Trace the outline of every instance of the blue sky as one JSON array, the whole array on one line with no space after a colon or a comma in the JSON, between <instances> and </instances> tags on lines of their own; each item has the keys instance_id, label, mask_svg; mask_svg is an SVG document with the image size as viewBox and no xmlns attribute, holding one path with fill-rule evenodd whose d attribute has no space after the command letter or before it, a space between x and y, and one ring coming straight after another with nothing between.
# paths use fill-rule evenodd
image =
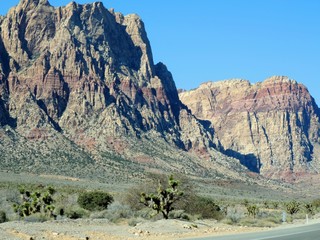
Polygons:
<instances>
[{"instance_id":1,"label":"blue sky","mask_svg":"<svg viewBox=\"0 0 320 240\"><path fill-rule=\"evenodd\" d=\"M319 105L320 99L320 0L160 0L103 0L104 6L124 14L137 13L144 21L152 48L155 62L164 62L172 73L178 88L190 89L198 87L202 82L222 80L232 78L241 78L256 82L262 81L267 78L274 75L285 75L307 86ZM0 14L4 15L9 8L17 4L17 0L4 1L0 0ZM49 0L53 6L65 6L71 0ZM86 0L77 0L78 3L89 3L94 1Z\"/></svg>"}]
</instances>

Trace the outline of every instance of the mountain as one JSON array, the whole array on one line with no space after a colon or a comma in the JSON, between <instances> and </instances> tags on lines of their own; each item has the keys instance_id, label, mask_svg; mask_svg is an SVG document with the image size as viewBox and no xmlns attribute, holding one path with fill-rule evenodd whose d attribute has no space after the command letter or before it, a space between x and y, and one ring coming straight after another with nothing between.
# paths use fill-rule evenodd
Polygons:
<instances>
[{"instance_id":1,"label":"mountain","mask_svg":"<svg viewBox=\"0 0 320 240\"><path fill-rule=\"evenodd\" d=\"M320 137L320 112L318 107L306 87L286 77L274 76L260 83L252 84L247 80L235 79L217 82L210 82L202 84L199 88L189 91L184 91L179 94L181 101L190 108L198 119L209 120L214 127L215 135L221 143L226 154L237 158L250 169L267 177L288 180L309 173L318 173L320 169L319 149Z\"/></svg>"},{"instance_id":2,"label":"mountain","mask_svg":"<svg viewBox=\"0 0 320 240\"><path fill-rule=\"evenodd\" d=\"M215 179L233 179L253 182L264 178L247 170L259 173L266 177L287 180L300 174L315 173L319 170L319 109L305 87L285 78L277 77L255 85L239 80L204 84L197 90L180 93L181 101L171 74L163 63L154 64L151 48L143 22L136 14L126 16L105 8L101 2L83 5L72 2L66 6L55 8L46 0L21 0L19 4L0 19L0 170L7 171L71 176L97 179L101 181L138 180L144 177L146 172L179 172L191 176Z\"/></svg>"},{"instance_id":3,"label":"mountain","mask_svg":"<svg viewBox=\"0 0 320 240\"><path fill-rule=\"evenodd\" d=\"M73 2L64 7L53 8L47 0L21 0L19 4L8 12L0 21L0 135L1 169L10 171L70 175L75 176L104 178L111 175L115 178L135 175L139 176L145 171L176 171L190 174L214 176L219 173L227 176L240 175L234 169L246 172L236 159L228 158L219 152L219 145L207 121L200 121L180 102L177 90L171 74L163 63L154 64L151 49L143 23L139 17L133 14L126 16L107 9L99 2L81 5Z\"/></svg>"}]
</instances>

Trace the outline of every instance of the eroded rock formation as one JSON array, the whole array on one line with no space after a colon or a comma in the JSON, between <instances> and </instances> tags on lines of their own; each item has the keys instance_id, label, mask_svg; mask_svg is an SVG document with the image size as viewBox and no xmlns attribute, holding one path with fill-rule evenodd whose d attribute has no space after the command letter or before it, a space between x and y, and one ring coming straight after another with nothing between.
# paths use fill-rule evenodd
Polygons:
<instances>
[{"instance_id":1,"label":"eroded rock formation","mask_svg":"<svg viewBox=\"0 0 320 240\"><path fill-rule=\"evenodd\" d=\"M180 100L187 105L198 118L211 121L214 127L216 137L219 139L227 154L235 156L251 169L267 176L278 178L287 178L292 173L319 172L319 156L313 153L319 149L319 109L305 86L287 78L275 76L268 79L263 82L252 85L247 80L229 80L218 82L210 82L202 84L198 89L180 93Z\"/></svg>"},{"instance_id":2,"label":"eroded rock formation","mask_svg":"<svg viewBox=\"0 0 320 240\"><path fill-rule=\"evenodd\" d=\"M99 161L112 151L128 158L135 158L135 154L130 151L130 142L144 138L149 139L149 144L159 141L164 141L171 147L185 151L193 152L203 159L212 160L211 150L217 145L211 132L198 121L179 100L177 90L171 74L163 63L154 64L151 49L143 23L139 17L133 14L126 16L107 9L100 2L82 5L73 2L64 7L53 8L46 0L21 0L17 6L11 9L0 21L0 123L3 128L3 136L10 133L31 141L36 141L48 144L59 139L61 146L66 141L76 148L80 148L89 154L89 158ZM40 153L38 157L28 153L28 158L43 158L47 153ZM9 146L14 146L20 142L16 139L11 139ZM7 152L4 141L2 142L2 153ZM148 153L150 159L154 158L153 153ZM70 159L59 155L58 159ZM35 142L33 148L39 148ZM16 159L14 153L11 159Z\"/></svg>"}]
</instances>

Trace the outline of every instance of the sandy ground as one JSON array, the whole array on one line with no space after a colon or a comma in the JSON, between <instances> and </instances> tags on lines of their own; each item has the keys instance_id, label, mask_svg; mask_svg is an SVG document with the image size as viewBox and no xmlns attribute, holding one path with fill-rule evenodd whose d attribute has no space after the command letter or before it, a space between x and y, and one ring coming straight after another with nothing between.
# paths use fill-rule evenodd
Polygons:
<instances>
[{"instance_id":1,"label":"sandy ground","mask_svg":"<svg viewBox=\"0 0 320 240\"><path fill-rule=\"evenodd\" d=\"M115 224L111 223L107 220L102 219L90 220L82 219L80 220L71 220L51 221L42 223L22 222L9 222L0 224L0 240L36 240L40 239L53 240L83 240L87 239L94 240L118 240L153 239L157 240L178 239L201 236L207 236L224 234L241 232L258 231L266 230L269 228L262 228L242 227L226 225L212 221L203 221L189 222L177 220L161 220L154 222L146 222L137 224L134 228L125 224Z\"/></svg>"}]
</instances>

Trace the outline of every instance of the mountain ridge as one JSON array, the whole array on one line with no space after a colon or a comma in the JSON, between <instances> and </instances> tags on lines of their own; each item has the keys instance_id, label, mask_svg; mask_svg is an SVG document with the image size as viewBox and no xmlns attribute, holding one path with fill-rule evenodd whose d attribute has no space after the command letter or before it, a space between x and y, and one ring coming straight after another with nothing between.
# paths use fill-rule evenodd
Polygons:
<instances>
[{"instance_id":1,"label":"mountain ridge","mask_svg":"<svg viewBox=\"0 0 320 240\"><path fill-rule=\"evenodd\" d=\"M0 149L2 158L1 169L18 172L47 173L86 177L97 177L110 176L121 178L122 174L129 178L141 178L144 172L178 172L190 175L214 178L224 177L251 181L256 178L263 179L263 176L281 179L281 174L273 176L265 172L259 177L247 170L260 171L260 158L253 152L241 152L242 148L234 148L228 145L217 129L218 125L205 118L199 117L196 110L181 102L172 74L163 63L154 63L151 46L142 20L136 14L124 15L105 8L101 2L89 4L79 4L72 2L63 7L54 7L46 0L21 0L17 6L10 9L7 15L0 19ZM310 157L312 144L304 129L302 136L304 152ZM223 114L230 111L227 100L216 114ZM234 109L242 110L234 101ZM319 134L308 130L316 138ZM306 105L307 109L312 110L312 106ZM251 87L247 83L243 82L246 87ZM282 89L273 88L281 93Z\"/></svg>"},{"instance_id":2,"label":"mountain ridge","mask_svg":"<svg viewBox=\"0 0 320 240\"><path fill-rule=\"evenodd\" d=\"M11 9L1 22L0 47L3 51L0 52L0 104L0 134L1 138L0 147L1 154L5 158L1 163L2 168L12 171L23 171L56 173L65 165L63 174L99 175L112 174L122 168L133 175L138 175L146 169L184 172L194 174L215 175L217 166L225 170L225 175L242 175L232 172L228 165L235 166L243 172L247 171L234 159L223 156L216 149L220 144L214 137L211 130L194 117L180 101L172 75L162 63L154 64L150 44L142 21L138 16L133 14L126 16L104 8L102 3L83 4L71 3L64 7L52 7L48 1L22 0L17 6ZM84 168L84 174L79 170Z\"/></svg>"},{"instance_id":3,"label":"mountain ridge","mask_svg":"<svg viewBox=\"0 0 320 240\"><path fill-rule=\"evenodd\" d=\"M306 87L286 77L280 76L273 76L262 82L252 84L246 80L234 80L204 83L194 90L181 92L179 96L183 103L187 105L199 119L209 120L213 124L216 136L226 151L239 158L253 170L269 177L290 178L290 173L299 172L318 172L319 166L319 160L313 149L319 148L319 109Z\"/></svg>"}]
</instances>

